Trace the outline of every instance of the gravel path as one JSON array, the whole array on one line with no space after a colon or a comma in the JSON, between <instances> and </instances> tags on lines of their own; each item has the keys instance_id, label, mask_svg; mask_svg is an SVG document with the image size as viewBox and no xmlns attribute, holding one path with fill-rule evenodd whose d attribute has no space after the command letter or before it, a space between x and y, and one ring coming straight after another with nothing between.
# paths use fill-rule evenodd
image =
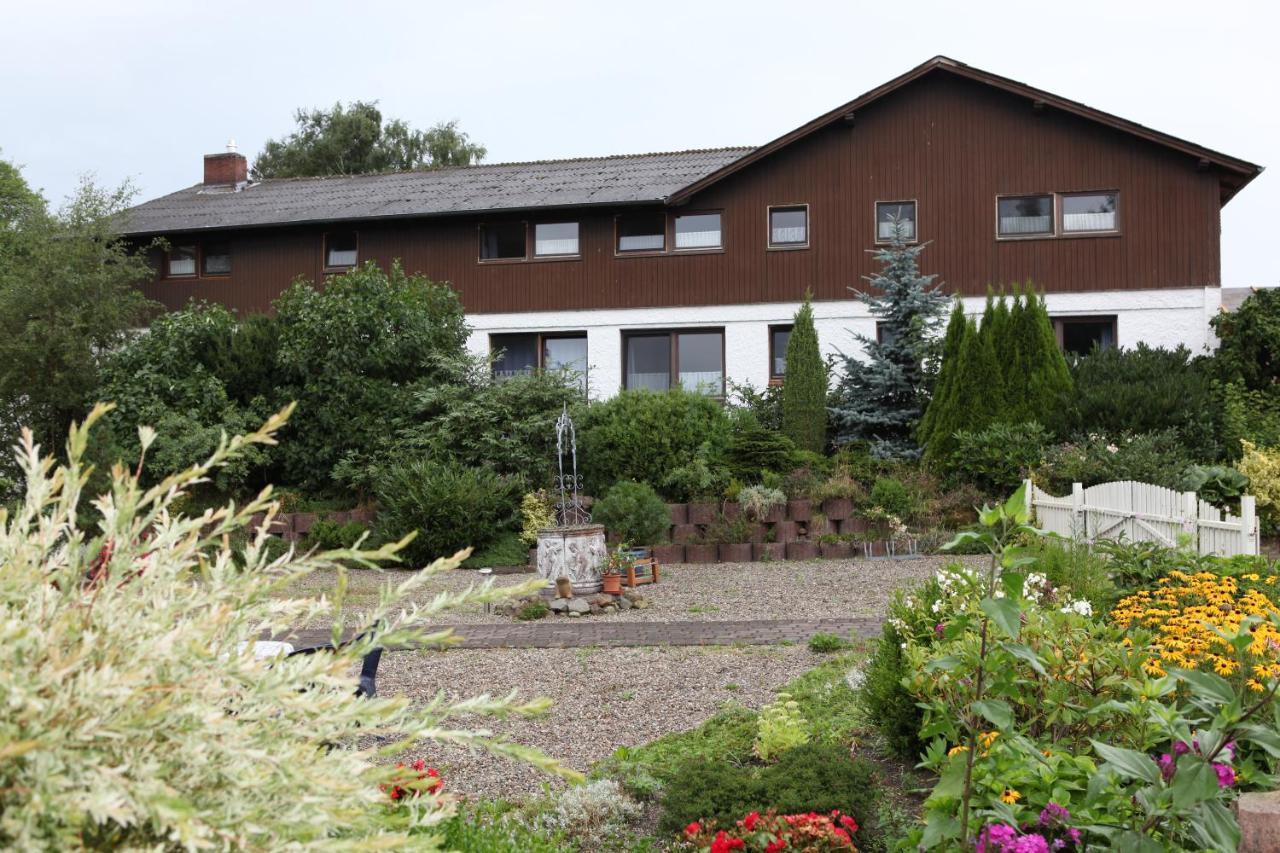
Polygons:
<instances>
[{"instance_id":1,"label":"gravel path","mask_svg":"<svg viewBox=\"0 0 1280 853\"><path fill-rule=\"evenodd\" d=\"M532 720L459 719L461 727L489 727L519 742L538 748L581 771L621 746L643 744L665 734L693 728L730 702L755 708L772 700L775 690L820 663L822 658L800 645L775 647L705 648L451 650L446 652L396 652L385 655L379 674L380 696L404 695L425 701L441 690L454 697L519 690L523 697L548 696L556 702L548 715ZM451 792L478 798L515 797L539 793L543 785L560 783L524 765L457 747L432 745L406 754L401 760L420 757L441 770Z\"/></svg>"}]
</instances>

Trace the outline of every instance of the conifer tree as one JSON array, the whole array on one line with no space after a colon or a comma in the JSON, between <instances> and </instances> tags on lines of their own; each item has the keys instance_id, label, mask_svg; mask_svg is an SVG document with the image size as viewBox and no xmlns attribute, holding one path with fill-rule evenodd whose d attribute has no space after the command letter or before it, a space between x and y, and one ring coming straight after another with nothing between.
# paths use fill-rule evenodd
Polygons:
<instances>
[{"instance_id":1,"label":"conifer tree","mask_svg":"<svg viewBox=\"0 0 1280 853\"><path fill-rule=\"evenodd\" d=\"M858 333L853 336L865 351L866 361L844 354L844 370L829 411L837 445L861 441L869 442L872 454L879 458L917 458L920 452L913 438L928 399L930 357L938 345L935 332L945 311L948 298L934 282L935 275L920 275L917 259L927 244L908 246L904 243L901 223L896 224L893 243L872 252L884 269L867 279L875 292L854 291L881 325L881 342Z\"/></svg>"},{"instance_id":2,"label":"conifer tree","mask_svg":"<svg viewBox=\"0 0 1280 853\"><path fill-rule=\"evenodd\" d=\"M782 397L782 431L799 449L822 453L826 446L828 375L827 368L821 356L813 316L810 293L806 293L803 304L795 315L785 354L786 369Z\"/></svg>"},{"instance_id":3,"label":"conifer tree","mask_svg":"<svg viewBox=\"0 0 1280 853\"><path fill-rule=\"evenodd\" d=\"M965 332L966 318L961 300L957 298L954 303L942 344L939 371L928 406L917 430L917 441L926 451L934 436L936 423L939 415L944 409L955 384L955 378L958 372L958 363Z\"/></svg>"}]
</instances>

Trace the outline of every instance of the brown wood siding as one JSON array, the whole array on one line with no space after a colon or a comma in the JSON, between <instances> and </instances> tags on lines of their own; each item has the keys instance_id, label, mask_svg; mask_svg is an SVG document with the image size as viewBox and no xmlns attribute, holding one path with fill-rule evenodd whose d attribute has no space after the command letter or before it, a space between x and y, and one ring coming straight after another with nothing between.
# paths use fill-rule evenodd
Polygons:
<instances>
[{"instance_id":1,"label":"brown wood siding","mask_svg":"<svg viewBox=\"0 0 1280 853\"><path fill-rule=\"evenodd\" d=\"M679 210L723 210L723 252L620 257L614 253L614 210L585 210L577 213L531 212L511 217L529 222L580 220L580 258L516 263L477 263L479 217L458 217L358 224L360 261L402 259L406 268L458 287L468 312L481 313L794 301L811 288L818 299L847 299L877 267L873 258L875 201L917 199L919 237L930 244L922 257L922 270L938 274L949 290L977 296L989 286L1030 280L1049 292L1216 286L1219 282L1219 180L1188 156L1050 108L1037 112L1028 100L962 78L934 74L860 110L853 124L828 127L705 190ZM148 294L173 308L193 297L221 301L243 312L262 311L295 277L320 278L324 226L240 232L232 236L233 268L231 277L158 281L146 287ZM995 234L995 198L999 194L1119 190L1120 235L997 241ZM768 250L766 213L769 205L809 204L810 248Z\"/></svg>"}]
</instances>

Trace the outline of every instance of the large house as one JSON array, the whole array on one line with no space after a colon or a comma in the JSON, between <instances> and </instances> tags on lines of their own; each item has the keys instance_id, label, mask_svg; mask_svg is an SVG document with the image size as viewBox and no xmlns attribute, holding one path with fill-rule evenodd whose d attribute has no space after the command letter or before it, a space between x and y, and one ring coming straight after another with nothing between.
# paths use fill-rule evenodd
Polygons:
<instances>
[{"instance_id":1,"label":"large house","mask_svg":"<svg viewBox=\"0 0 1280 853\"><path fill-rule=\"evenodd\" d=\"M819 338L825 351L857 352L849 331L875 336L875 324L851 290L878 268L869 250L888 241L896 219L910 240L929 242L921 262L976 313L989 287L1032 281L1044 293L1062 346L1214 345L1207 319L1220 308L1219 211L1262 167L944 57L937 57L762 146L480 166L368 176L249 181L246 158L232 151L204 157L204 182L132 208L125 229L136 238L163 236L171 246L146 294L172 308L195 298L221 302L243 313L264 311L297 275L317 281L371 259L450 282L462 295L476 352L501 351L495 370L514 372L556 366L588 367L592 394L606 397L621 388L699 387L721 395L727 380L761 385L782 379L788 326L806 290L813 291Z\"/></svg>"}]
</instances>

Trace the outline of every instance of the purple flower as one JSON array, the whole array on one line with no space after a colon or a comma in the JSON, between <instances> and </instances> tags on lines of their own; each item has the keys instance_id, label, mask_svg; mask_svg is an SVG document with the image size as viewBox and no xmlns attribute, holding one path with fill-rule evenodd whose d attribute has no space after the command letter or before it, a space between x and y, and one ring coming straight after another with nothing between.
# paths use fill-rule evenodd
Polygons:
<instances>
[{"instance_id":1,"label":"purple flower","mask_svg":"<svg viewBox=\"0 0 1280 853\"><path fill-rule=\"evenodd\" d=\"M1163 778L1167 781L1171 779L1175 771L1175 758L1169 753L1163 753L1156 761L1161 771Z\"/></svg>"},{"instance_id":2,"label":"purple flower","mask_svg":"<svg viewBox=\"0 0 1280 853\"><path fill-rule=\"evenodd\" d=\"M1078 846L1081 841L1081 834L1079 829L1073 827L1067 830L1068 834L1071 839L1073 844Z\"/></svg>"},{"instance_id":3,"label":"purple flower","mask_svg":"<svg viewBox=\"0 0 1280 853\"><path fill-rule=\"evenodd\" d=\"M1233 740L1223 745L1223 750L1226 754L1227 761L1234 761L1235 753L1236 746Z\"/></svg>"},{"instance_id":4,"label":"purple flower","mask_svg":"<svg viewBox=\"0 0 1280 853\"><path fill-rule=\"evenodd\" d=\"M975 843L975 853L1002 853L1008 850L1012 850L1011 842L1016 838L1016 832L1013 827L1005 824L993 824L985 827L979 834Z\"/></svg>"},{"instance_id":5,"label":"purple flower","mask_svg":"<svg viewBox=\"0 0 1280 853\"><path fill-rule=\"evenodd\" d=\"M1178 741L1173 744L1173 750L1175 755L1180 756L1189 752L1191 749L1185 742ZM1197 740L1196 745L1198 751L1198 742Z\"/></svg>"},{"instance_id":6,"label":"purple flower","mask_svg":"<svg viewBox=\"0 0 1280 853\"><path fill-rule=\"evenodd\" d=\"M1221 788L1225 788L1233 786L1236 778L1233 768L1229 765L1221 763L1214 763L1212 766L1217 775L1218 783Z\"/></svg>"},{"instance_id":7,"label":"purple flower","mask_svg":"<svg viewBox=\"0 0 1280 853\"><path fill-rule=\"evenodd\" d=\"M940 639L944 636L945 628L944 623L937 623L934 630L936 637Z\"/></svg>"},{"instance_id":8,"label":"purple flower","mask_svg":"<svg viewBox=\"0 0 1280 853\"><path fill-rule=\"evenodd\" d=\"M1064 807L1050 801L1041 812L1039 816L1039 823L1043 826L1050 827L1066 822L1070 817L1070 812Z\"/></svg>"},{"instance_id":9,"label":"purple flower","mask_svg":"<svg viewBox=\"0 0 1280 853\"><path fill-rule=\"evenodd\" d=\"M1020 836L1009 849L1015 853L1048 853L1049 847L1047 840L1041 835L1036 833Z\"/></svg>"}]
</instances>

